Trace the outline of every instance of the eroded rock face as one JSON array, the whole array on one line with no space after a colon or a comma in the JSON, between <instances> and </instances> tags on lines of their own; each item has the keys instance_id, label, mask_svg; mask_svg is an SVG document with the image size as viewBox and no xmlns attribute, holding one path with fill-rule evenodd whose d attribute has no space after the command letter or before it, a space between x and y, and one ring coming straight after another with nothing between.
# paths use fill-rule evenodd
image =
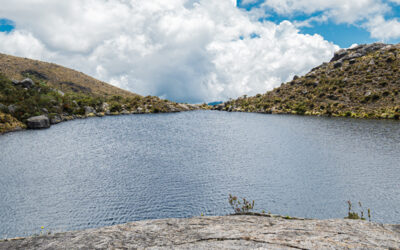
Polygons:
<instances>
[{"instance_id":1,"label":"eroded rock face","mask_svg":"<svg viewBox=\"0 0 400 250\"><path fill-rule=\"evenodd\" d=\"M398 249L400 245L400 225L385 225L363 221L337 219L331 220L291 220L262 216L249 216L200 217L188 219L169 219L142 221L97 229L91 229L83 231L70 232L38 237L10 240L0 242L0 249L134 249L138 248L163 249L242 249L246 248L279 249L387 249Z\"/></svg>"},{"instance_id":2,"label":"eroded rock face","mask_svg":"<svg viewBox=\"0 0 400 250\"><path fill-rule=\"evenodd\" d=\"M48 117L47 116L41 115L42 116L37 116L29 118L27 121L27 125L29 129L40 129L49 128L50 126L50 121Z\"/></svg>"},{"instance_id":3,"label":"eroded rock face","mask_svg":"<svg viewBox=\"0 0 400 250\"><path fill-rule=\"evenodd\" d=\"M374 44L363 45L359 45L353 48L349 49L342 49L336 52L335 52L334 56L331 61L332 62L339 61L337 62L342 62L346 60L350 60L364 56L370 52L379 50L385 47L387 47L387 45L382 43L372 43Z\"/></svg>"}]
</instances>

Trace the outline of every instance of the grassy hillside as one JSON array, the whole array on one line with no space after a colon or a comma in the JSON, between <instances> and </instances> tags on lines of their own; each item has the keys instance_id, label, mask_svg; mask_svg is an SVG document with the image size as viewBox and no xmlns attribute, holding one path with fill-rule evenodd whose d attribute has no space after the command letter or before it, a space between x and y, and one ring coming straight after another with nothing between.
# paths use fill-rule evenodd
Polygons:
<instances>
[{"instance_id":1,"label":"grassy hillside","mask_svg":"<svg viewBox=\"0 0 400 250\"><path fill-rule=\"evenodd\" d=\"M135 114L185 111L199 108L198 106L175 103L152 96L143 97L133 93L117 88L78 72L57 65L5 55L0 55L0 134L6 132L27 128L27 120L32 117L45 115L52 125L63 121L92 116L98 116L124 114ZM34 81L20 81L26 77L30 78Z\"/></svg>"},{"instance_id":2,"label":"grassy hillside","mask_svg":"<svg viewBox=\"0 0 400 250\"><path fill-rule=\"evenodd\" d=\"M0 52L0 73L1 73L10 79L21 80L27 77L31 78L37 81L44 81L51 87L59 89L64 92L83 93L90 95L108 96L117 95L125 97L135 97L136 94L113 86L93 78L80 72L51 63L43 62L35 60L2 54Z\"/></svg>"},{"instance_id":3,"label":"grassy hillside","mask_svg":"<svg viewBox=\"0 0 400 250\"><path fill-rule=\"evenodd\" d=\"M321 65L302 77L295 77L292 81L283 84L278 88L263 94L259 94L253 97L244 97L233 100L216 107L216 109L230 111L297 114L339 116L366 118L386 118L399 119L400 113L400 45L370 44L372 45L361 45L352 49L338 51L330 62Z\"/></svg>"}]
</instances>

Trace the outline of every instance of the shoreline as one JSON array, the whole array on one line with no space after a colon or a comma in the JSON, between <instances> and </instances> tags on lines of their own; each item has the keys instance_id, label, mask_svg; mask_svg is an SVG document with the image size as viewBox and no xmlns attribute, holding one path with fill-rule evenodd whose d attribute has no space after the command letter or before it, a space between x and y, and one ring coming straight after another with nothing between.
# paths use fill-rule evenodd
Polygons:
<instances>
[{"instance_id":1,"label":"shoreline","mask_svg":"<svg viewBox=\"0 0 400 250\"><path fill-rule=\"evenodd\" d=\"M236 110L229 111L227 110L220 110L212 107L209 109L202 108L200 106L193 109L187 110L173 111L153 113L149 112L116 112L108 114L100 114L78 115L73 115L64 117L64 119L56 123L51 123L51 126L66 122L80 119L93 118L97 118L117 116L124 115L138 115L161 114L167 114L185 112L204 110L205 111L215 111L233 113L247 113L267 115L283 115L298 116L315 117L334 118L355 119L359 120L376 121L392 121L396 122L400 120L391 118L382 118L384 117L378 118L362 117L354 116L348 117L334 114L329 116L324 114L302 114L302 115L294 113L286 112L264 112ZM26 127L19 127L18 125L15 129L3 132L0 132L0 136L11 133L24 131L29 130L44 130L42 129L30 129ZM195 104L191 106L196 106Z\"/></svg>"},{"instance_id":2,"label":"shoreline","mask_svg":"<svg viewBox=\"0 0 400 250\"><path fill-rule=\"evenodd\" d=\"M51 128L51 126L66 122L80 119L95 118L110 117L114 116L129 115L139 115L160 114L167 114L185 112L200 110L207 110L202 108L201 109L200 105L190 105L190 109L184 110L173 111L153 113L151 112L139 112L131 111L133 112L126 111L118 112L114 112L107 114L105 112L97 113L92 113L85 115L74 115L64 116L57 122L51 122L49 127L47 128L33 129L28 128L24 123L25 127L18 126L10 130L4 132L0 132L0 136L10 133L18 132L22 131L31 130L42 130L46 129Z\"/></svg>"},{"instance_id":3,"label":"shoreline","mask_svg":"<svg viewBox=\"0 0 400 250\"><path fill-rule=\"evenodd\" d=\"M384 121L382 120L391 121L400 121L400 119L393 118L385 116L386 117L369 117L357 115L348 116L339 114L332 114L330 115L318 113L313 113L307 112L303 114L299 114L294 111L290 112L276 111L257 111L235 110L228 110L220 109L213 107L210 110L215 111L233 113L251 113L255 114L274 115L291 115L296 116L317 117L335 118L356 119L361 120Z\"/></svg>"},{"instance_id":4,"label":"shoreline","mask_svg":"<svg viewBox=\"0 0 400 250\"><path fill-rule=\"evenodd\" d=\"M383 224L358 220L338 219L332 219L324 220L295 218L285 219L285 217L258 214L242 215L235 215L204 217L198 217L179 219L164 219L137 221L124 224L92 229L59 233L48 235L0 240L0 249L18 249L22 248L37 249L66 249L94 248L98 249L119 248L147 248L192 249L237 248L300 249L331 248L340 249L354 248L395 249L400 249L400 225Z\"/></svg>"}]
</instances>

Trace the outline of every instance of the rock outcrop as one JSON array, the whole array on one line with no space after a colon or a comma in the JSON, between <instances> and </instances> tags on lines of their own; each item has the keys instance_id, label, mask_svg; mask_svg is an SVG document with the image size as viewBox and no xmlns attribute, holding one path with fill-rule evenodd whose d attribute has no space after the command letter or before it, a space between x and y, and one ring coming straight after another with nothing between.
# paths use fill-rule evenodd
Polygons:
<instances>
[{"instance_id":1,"label":"rock outcrop","mask_svg":"<svg viewBox=\"0 0 400 250\"><path fill-rule=\"evenodd\" d=\"M13 84L17 86L20 86L24 88L28 88L28 89L33 87L34 85L35 87L35 84L32 79L28 78L25 79L21 81L17 81L13 80Z\"/></svg>"},{"instance_id":2,"label":"rock outcrop","mask_svg":"<svg viewBox=\"0 0 400 250\"><path fill-rule=\"evenodd\" d=\"M242 215L244 216L201 217L186 219L169 219L142 221L96 229L90 229L82 231L69 232L43 236L0 241L0 249L138 249L222 249L243 249L247 248L276 249L400 249L400 225L386 225L357 220L345 220L341 219L325 220L285 219L275 217Z\"/></svg>"},{"instance_id":3,"label":"rock outcrop","mask_svg":"<svg viewBox=\"0 0 400 250\"><path fill-rule=\"evenodd\" d=\"M301 77L295 76L292 81L285 83L271 91L251 97L244 96L213 107L216 110L239 112L247 112L307 115L386 119L400 119L400 44L390 45L379 43L361 45L345 50L339 50L329 63L324 63L314 68L308 73Z\"/></svg>"},{"instance_id":4,"label":"rock outcrop","mask_svg":"<svg viewBox=\"0 0 400 250\"><path fill-rule=\"evenodd\" d=\"M347 49L342 49L336 52L335 52L334 56L331 60L331 62L342 62L346 60L352 60L366 55L371 52L377 51L383 48L389 46L383 43L372 43L374 44L360 45L359 45L353 48Z\"/></svg>"},{"instance_id":5,"label":"rock outcrop","mask_svg":"<svg viewBox=\"0 0 400 250\"><path fill-rule=\"evenodd\" d=\"M44 115L40 115L42 116L37 116L27 119L27 127L30 129L40 129L49 128L50 126L50 121L48 117Z\"/></svg>"}]
</instances>

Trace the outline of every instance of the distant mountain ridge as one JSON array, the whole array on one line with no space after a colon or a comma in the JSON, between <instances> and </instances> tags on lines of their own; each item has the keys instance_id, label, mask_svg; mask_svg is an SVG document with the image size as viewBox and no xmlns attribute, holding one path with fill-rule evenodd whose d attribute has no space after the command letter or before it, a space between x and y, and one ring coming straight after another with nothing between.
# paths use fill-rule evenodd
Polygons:
<instances>
[{"instance_id":1,"label":"distant mountain ridge","mask_svg":"<svg viewBox=\"0 0 400 250\"><path fill-rule=\"evenodd\" d=\"M269 92L251 97L246 96L217 105L214 109L228 111L290 114L339 116L365 118L380 118L399 119L400 115L400 44L388 45L380 43L361 45L353 48L337 51L331 61L323 64L313 69L307 74L301 77L295 76L293 80Z\"/></svg>"}]
</instances>

